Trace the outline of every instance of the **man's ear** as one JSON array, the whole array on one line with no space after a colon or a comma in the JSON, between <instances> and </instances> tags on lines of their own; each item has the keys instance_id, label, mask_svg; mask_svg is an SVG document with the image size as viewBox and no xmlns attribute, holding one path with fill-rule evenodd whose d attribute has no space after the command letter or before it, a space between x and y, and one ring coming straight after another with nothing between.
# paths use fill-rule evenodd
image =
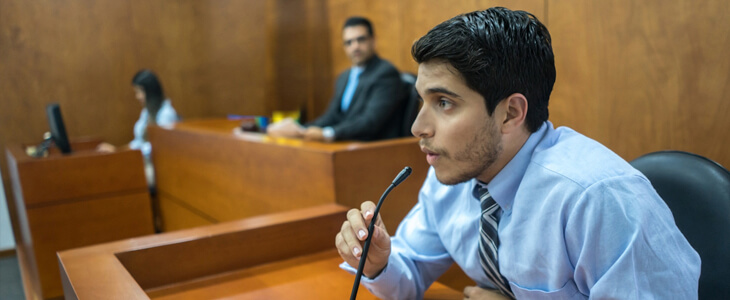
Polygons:
<instances>
[{"instance_id":1,"label":"man's ear","mask_svg":"<svg viewBox=\"0 0 730 300\"><path fill-rule=\"evenodd\" d=\"M501 104L504 105L504 117L502 121L501 128L503 134L514 132L517 130L524 130L524 125L528 108L528 103L526 98L523 94L515 93L507 97Z\"/></svg>"}]
</instances>

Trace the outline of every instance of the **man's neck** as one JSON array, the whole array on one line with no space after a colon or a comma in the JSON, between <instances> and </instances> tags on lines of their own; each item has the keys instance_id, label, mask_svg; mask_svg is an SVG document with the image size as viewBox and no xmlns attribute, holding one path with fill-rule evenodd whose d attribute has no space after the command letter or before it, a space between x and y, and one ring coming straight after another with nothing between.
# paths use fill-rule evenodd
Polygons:
<instances>
[{"instance_id":1,"label":"man's neck","mask_svg":"<svg viewBox=\"0 0 730 300\"><path fill-rule=\"evenodd\" d=\"M364 69L376 56L374 53L373 55L365 60L360 64L353 64L352 67L359 67Z\"/></svg>"},{"instance_id":2,"label":"man's neck","mask_svg":"<svg viewBox=\"0 0 730 300\"><path fill-rule=\"evenodd\" d=\"M478 180L485 183L489 183L516 155L521 149L529 138L531 134L527 131L526 134L521 134L516 137L512 140L505 141L504 146L501 153L493 164L483 173L477 177Z\"/></svg>"}]
</instances>

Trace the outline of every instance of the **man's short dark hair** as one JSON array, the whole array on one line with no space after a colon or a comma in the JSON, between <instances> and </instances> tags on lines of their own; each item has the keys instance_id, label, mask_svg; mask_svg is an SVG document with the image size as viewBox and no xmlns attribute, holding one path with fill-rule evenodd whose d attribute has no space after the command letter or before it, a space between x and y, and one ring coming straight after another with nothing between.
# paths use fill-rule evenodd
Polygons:
<instances>
[{"instance_id":1,"label":"man's short dark hair","mask_svg":"<svg viewBox=\"0 0 730 300\"><path fill-rule=\"evenodd\" d=\"M548 102L556 77L553 51L551 45L551 37L546 27L533 15L524 11L513 11L499 6L482 11L477 11L457 16L436 26L412 45L412 56L418 64L441 58L451 64L464 78L468 87L478 92L484 97L490 117L499 102L514 93L522 93L528 100L528 109L526 120L527 129L533 133L549 118Z\"/></svg>"},{"instance_id":2,"label":"man's short dark hair","mask_svg":"<svg viewBox=\"0 0 730 300\"><path fill-rule=\"evenodd\" d=\"M367 19L363 17L355 16L348 18L345 22L343 26L343 31L345 27L358 26L364 26L367 28L368 32L371 37L374 37L374 33L371 22Z\"/></svg>"}]
</instances>

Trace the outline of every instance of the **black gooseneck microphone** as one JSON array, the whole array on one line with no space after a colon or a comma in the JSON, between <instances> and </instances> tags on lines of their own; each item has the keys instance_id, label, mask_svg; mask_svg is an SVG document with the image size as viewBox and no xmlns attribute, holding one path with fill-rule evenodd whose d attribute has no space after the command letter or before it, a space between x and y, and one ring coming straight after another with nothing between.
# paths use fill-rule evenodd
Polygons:
<instances>
[{"instance_id":1,"label":"black gooseneck microphone","mask_svg":"<svg viewBox=\"0 0 730 300\"><path fill-rule=\"evenodd\" d=\"M366 260L374 230L374 224L376 223L379 211L385 199L391 190L402 182L411 174L412 170L410 167L406 166L395 178L382 195L375 209L373 218L368 228L368 235L365 242L356 275L350 299L355 300L357 295L360 281Z\"/></svg>"}]
</instances>

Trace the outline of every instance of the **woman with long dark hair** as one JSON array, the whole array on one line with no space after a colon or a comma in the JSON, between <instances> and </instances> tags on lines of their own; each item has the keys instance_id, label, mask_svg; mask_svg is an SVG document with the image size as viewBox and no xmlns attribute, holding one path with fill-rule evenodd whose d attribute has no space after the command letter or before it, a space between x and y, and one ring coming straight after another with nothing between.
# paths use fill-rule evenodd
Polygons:
<instances>
[{"instance_id":1,"label":"woman with long dark hair","mask_svg":"<svg viewBox=\"0 0 730 300\"><path fill-rule=\"evenodd\" d=\"M132 83L136 98L143 106L140 116L134 126L134 139L126 146L131 149L138 149L143 153L145 164L145 172L149 186L154 187L154 171L150 160L151 150L151 146L147 138L147 127L151 125L154 126L168 126L179 120L179 118L169 99L165 97L162 87L157 77L154 72L148 69L143 69L136 73L132 79ZM112 152L117 150L113 145L106 143L102 143L98 148L99 151Z\"/></svg>"}]
</instances>

